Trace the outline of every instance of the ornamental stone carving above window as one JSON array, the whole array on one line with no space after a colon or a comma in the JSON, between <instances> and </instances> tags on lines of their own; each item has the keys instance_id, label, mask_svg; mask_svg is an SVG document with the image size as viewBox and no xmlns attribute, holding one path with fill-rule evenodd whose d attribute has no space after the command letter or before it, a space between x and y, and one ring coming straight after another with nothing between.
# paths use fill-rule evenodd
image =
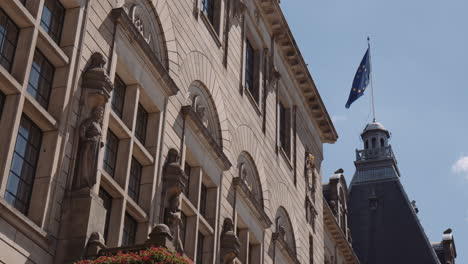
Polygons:
<instances>
[{"instance_id":1,"label":"ornamental stone carving above window","mask_svg":"<svg viewBox=\"0 0 468 264\"><path fill-rule=\"evenodd\" d=\"M238 159L238 166L239 178L245 183L249 190L253 198L257 204L263 207L263 199L261 185L259 178L257 169L252 159L248 153L242 152Z\"/></svg>"},{"instance_id":2,"label":"ornamental stone carving above window","mask_svg":"<svg viewBox=\"0 0 468 264\"><path fill-rule=\"evenodd\" d=\"M164 65L167 67L167 53L165 44L165 40L161 24L159 18L153 5L150 0L126 0L123 6L124 9L127 14L137 30L151 49Z\"/></svg>"},{"instance_id":3,"label":"ornamental stone carving above window","mask_svg":"<svg viewBox=\"0 0 468 264\"><path fill-rule=\"evenodd\" d=\"M197 115L200 120L207 129L217 144L221 147L221 135L219 121L215 106L212 100L211 96L205 86L201 82L197 81L189 86L188 93L189 93L188 100L188 104L191 105L193 110Z\"/></svg>"},{"instance_id":4,"label":"ornamental stone carving above window","mask_svg":"<svg viewBox=\"0 0 468 264\"><path fill-rule=\"evenodd\" d=\"M291 221L287 212L283 207L279 207L276 213L275 222L276 228L276 232L278 232L279 233L281 238L283 239L287 246L289 251L295 256L296 256L296 248L295 241L294 232Z\"/></svg>"}]
</instances>

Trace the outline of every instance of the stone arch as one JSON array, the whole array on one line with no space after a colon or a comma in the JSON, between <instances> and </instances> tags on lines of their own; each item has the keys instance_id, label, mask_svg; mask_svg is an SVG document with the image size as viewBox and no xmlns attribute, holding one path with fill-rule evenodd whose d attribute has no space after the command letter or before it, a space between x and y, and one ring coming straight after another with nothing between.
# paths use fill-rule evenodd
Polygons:
<instances>
[{"instance_id":1,"label":"stone arch","mask_svg":"<svg viewBox=\"0 0 468 264\"><path fill-rule=\"evenodd\" d=\"M239 156L243 153L248 153L254 162L258 172L258 177L262 190L263 204L265 212L269 215L270 207L270 194L265 174L264 163L261 144L255 134L249 126L245 125L241 125L233 132L232 139L230 148L233 155Z\"/></svg>"},{"instance_id":2,"label":"stone arch","mask_svg":"<svg viewBox=\"0 0 468 264\"><path fill-rule=\"evenodd\" d=\"M230 134L229 132L227 114L225 108L223 95L221 89L221 85L220 80L216 72L209 59L202 53L195 51L187 55L182 62L179 73L179 77L181 93L187 96L186 98L186 102L190 102L188 90L191 85L192 84L197 81L202 84L206 89L208 96L212 101L219 120L221 145L225 154L229 157L229 149L225 146L229 145L230 139Z\"/></svg>"},{"instance_id":3,"label":"stone arch","mask_svg":"<svg viewBox=\"0 0 468 264\"><path fill-rule=\"evenodd\" d=\"M297 253L295 237L294 229L290 218L288 213L285 208L280 206L277 210L275 216L275 232L279 232L288 246L291 251L296 255L297 255Z\"/></svg>"},{"instance_id":4,"label":"stone arch","mask_svg":"<svg viewBox=\"0 0 468 264\"><path fill-rule=\"evenodd\" d=\"M139 30L147 31L143 34L142 34L145 39L156 54L157 57L161 59L161 62L168 71L175 73L178 71L178 53L174 30L169 8L166 0L119 0L121 4L131 19ZM155 41L154 37L155 38L160 41Z\"/></svg>"},{"instance_id":5,"label":"stone arch","mask_svg":"<svg viewBox=\"0 0 468 264\"><path fill-rule=\"evenodd\" d=\"M219 122L219 118L213 101L205 85L199 81L195 81L188 87L188 104L192 106L193 110L198 116L201 120L204 125L208 130L213 138L220 147L222 147L222 143L221 132Z\"/></svg>"}]
</instances>

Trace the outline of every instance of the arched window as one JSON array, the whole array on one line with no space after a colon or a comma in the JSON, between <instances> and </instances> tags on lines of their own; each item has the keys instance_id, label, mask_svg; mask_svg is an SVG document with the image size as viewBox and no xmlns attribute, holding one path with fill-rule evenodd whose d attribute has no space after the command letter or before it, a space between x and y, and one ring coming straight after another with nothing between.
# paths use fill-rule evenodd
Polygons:
<instances>
[{"instance_id":1,"label":"arched window","mask_svg":"<svg viewBox=\"0 0 468 264\"><path fill-rule=\"evenodd\" d=\"M167 51L165 43L165 39L160 21L152 4L147 0L126 0L124 6L123 6L130 19L133 23L138 31L163 65L167 70L168 66Z\"/></svg>"},{"instance_id":2,"label":"arched window","mask_svg":"<svg viewBox=\"0 0 468 264\"><path fill-rule=\"evenodd\" d=\"M222 147L221 134L218 116L213 102L211 96L205 86L201 82L197 81L190 85L188 90L189 94L189 102L193 109L200 119L205 127L207 128L210 133L212 137L218 145L218 146Z\"/></svg>"},{"instance_id":3,"label":"arched window","mask_svg":"<svg viewBox=\"0 0 468 264\"><path fill-rule=\"evenodd\" d=\"M291 221L287 212L283 207L279 207L276 213L275 222L276 233L278 231L286 244L289 250L295 255L296 255L296 248L295 241L294 232Z\"/></svg>"},{"instance_id":4,"label":"arched window","mask_svg":"<svg viewBox=\"0 0 468 264\"><path fill-rule=\"evenodd\" d=\"M372 138L372 148L376 148L377 142L376 138L374 138L376 137Z\"/></svg>"},{"instance_id":5,"label":"arched window","mask_svg":"<svg viewBox=\"0 0 468 264\"><path fill-rule=\"evenodd\" d=\"M262 191L257 169L250 155L246 152L242 152L238 159L238 166L239 178L243 180L243 181L248 187L253 199L263 208L263 198Z\"/></svg>"},{"instance_id":6,"label":"arched window","mask_svg":"<svg viewBox=\"0 0 468 264\"><path fill-rule=\"evenodd\" d=\"M383 138L380 139L380 144L381 146L379 147L383 148L385 144L385 142Z\"/></svg>"},{"instance_id":7,"label":"arched window","mask_svg":"<svg viewBox=\"0 0 468 264\"><path fill-rule=\"evenodd\" d=\"M369 147L369 142L367 139L365 142L365 149L368 149Z\"/></svg>"}]
</instances>

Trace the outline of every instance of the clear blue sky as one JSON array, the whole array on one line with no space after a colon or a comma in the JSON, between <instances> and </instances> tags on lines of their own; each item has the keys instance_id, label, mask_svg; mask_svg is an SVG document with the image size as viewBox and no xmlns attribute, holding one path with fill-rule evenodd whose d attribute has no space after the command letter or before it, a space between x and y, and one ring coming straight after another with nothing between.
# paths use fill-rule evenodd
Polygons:
<instances>
[{"instance_id":1,"label":"clear blue sky","mask_svg":"<svg viewBox=\"0 0 468 264\"><path fill-rule=\"evenodd\" d=\"M340 136L337 144L325 146L325 160L323 164L324 182L337 168L343 168L349 184L354 171L355 148L362 148L359 134L370 120L370 89L348 109L344 108L355 72L367 48L366 37L370 34L372 45L372 58L377 117L392 133L391 142L402 174L401 179L411 200L415 199L420 210L419 217L430 241L440 241L444 230L449 227L453 228L458 254L457 263L468 264L468 159L461 159L468 156L468 90L467 86L468 64L468 0L397 0L389 1L355 0L283 0L281 4L303 55ZM456 170L453 166L461 158Z\"/></svg>"}]
</instances>

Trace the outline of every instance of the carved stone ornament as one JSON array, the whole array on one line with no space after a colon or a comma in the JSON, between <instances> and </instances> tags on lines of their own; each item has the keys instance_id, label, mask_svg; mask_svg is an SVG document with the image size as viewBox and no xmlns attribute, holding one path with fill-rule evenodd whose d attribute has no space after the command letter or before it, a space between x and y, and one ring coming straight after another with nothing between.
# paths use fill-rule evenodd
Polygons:
<instances>
[{"instance_id":1,"label":"carved stone ornament","mask_svg":"<svg viewBox=\"0 0 468 264\"><path fill-rule=\"evenodd\" d=\"M167 249L172 252L176 251L175 247L173 243L173 236L172 236L170 228L166 225L162 224L157 224L153 229L149 236L149 238L145 243L145 244L150 245L157 247L163 247Z\"/></svg>"},{"instance_id":2,"label":"carved stone ornament","mask_svg":"<svg viewBox=\"0 0 468 264\"><path fill-rule=\"evenodd\" d=\"M309 153L306 158L306 179L310 190L315 191L315 178L314 171L315 165L314 160L315 162L315 157L311 154Z\"/></svg>"},{"instance_id":3,"label":"carved stone ornament","mask_svg":"<svg viewBox=\"0 0 468 264\"><path fill-rule=\"evenodd\" d=\"M89 240L88 240L86 256L97 256L100 250L103 249L107 248L103 237L99 232L93 232L90 236Z\"/></svg>"},{"instance_id":4,"label":"carved stone ornament","mask_svg":"<svg viewBox=\"0 0 468 264\"><path fill-rule=\"evenodd\" d=\"M240 19L246 8L246 6L244 2L244 0L234 0L233 3L233 16L238 19Z\"/></svg>"},{"instance_id":5,"label":"carved stone ornament","mask_svg":"<svg viewBox=\"0 0 468 264\"><path fill-rule=\"evenodd\" d=\"M130 9L129 12L129 16L135 26L139 32L143 37L148 44L150 44L151 40L151 34L147 33L146 30L144 23L141 16L142 12L141 7L137 4L133 4Z\"/></svg>"},{"instance_id":6,"label":"carved stone ornament","mask_svg":"<svg viewBox=\"0 0 468 264\"><path fill-rule=\"evenodd\" d=\"M107 62L106 58L100 53L96 52L91 56L89 65L83 76L82 85L83 88L89 90L91 98L86 98L93 101L88 104L93 108L98 105L101 105L106 103L110 97L110 94L113 88L113 84L109 77L105 66Z\"/></svg>"},{"instance_id":7,"label":"carved stone ornament","mask_svg":"<svg viewBox=\"0 0 468 264\"><path fill-rule=\"evenodd\" d=\"M180 208L180 195L186 186L186 177L180 165L180 157L177 151L173 149L171 149L168 154L167 161L163 171L163 188L165 192L164 222L169 228L174 239L174 243L176 251L181 253L184 251L181 236L181 230L182 224Z\"/></svg>"},{"instance_id":8,"label":"carved stone ornament","mask_svg":"<svg viewBox=\"0 0 468 264\"><path fill-rule=\"evenodd\" d=\"M222 264L226 264L229 263L233 263L234 259L239 256L240 250L240 243L237 237L234 232L234 225L232 219L228 218L225 218L221 234L221 239L220 243Z\"/></svg>"}]
</instances>

